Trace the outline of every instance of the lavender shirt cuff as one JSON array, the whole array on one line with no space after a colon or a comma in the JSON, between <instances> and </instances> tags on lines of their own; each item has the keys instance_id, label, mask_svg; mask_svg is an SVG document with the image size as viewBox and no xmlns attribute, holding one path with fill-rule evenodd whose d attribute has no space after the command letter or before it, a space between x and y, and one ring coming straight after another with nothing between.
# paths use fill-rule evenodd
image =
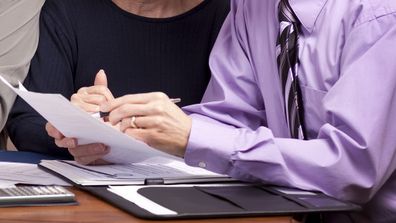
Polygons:
<instances>
[{"instance_id":1,"label":"lavender shirt cuff","mask_svg":"<svg viewBox=\"0 0 396 223\"><path fill-rule=\"evenodd\" d=\"M220 125L207 118L197 115L192 115L193 120L192 127L185 155L185 161L188 165L201 167L214 172L225 174L231 170L232 166L232 154L234 145L233 140L237 132L235 128L228 126ZM223 138L228 135L230 140L224 141L219 139ZM201 133L205 131L205 135Z\"/></svg>"}]
</instances>

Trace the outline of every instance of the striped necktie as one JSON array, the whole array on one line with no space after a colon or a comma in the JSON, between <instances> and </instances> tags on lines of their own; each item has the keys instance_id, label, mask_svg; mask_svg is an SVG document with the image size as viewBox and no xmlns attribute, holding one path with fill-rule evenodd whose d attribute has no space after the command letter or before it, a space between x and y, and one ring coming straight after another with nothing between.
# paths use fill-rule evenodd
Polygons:
<instances>
[{"instance_id":1,"label":"striped necktie","mask_svg":"<svg viewBox=\"0 0 396 223\"><path fill-rule=\"evenodd\" d=\"M301 94L301 90L299 84L297 71L299 62L298 55L298 33L300 24L296 16L290 6L288 0L281 0L278 7L279 13L280 30L277 42L277 60L283 95L284 97L286 120L289 127L290 135L294 138L304 139L305 138L303 122L304 114Z\"/></svg>"}]
</instances>

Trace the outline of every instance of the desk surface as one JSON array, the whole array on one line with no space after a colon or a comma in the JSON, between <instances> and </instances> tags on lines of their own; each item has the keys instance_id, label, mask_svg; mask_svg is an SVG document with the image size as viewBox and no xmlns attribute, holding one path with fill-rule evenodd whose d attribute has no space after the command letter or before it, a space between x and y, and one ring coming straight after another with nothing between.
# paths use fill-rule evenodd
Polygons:
<instances>
[{"instance_id":1,"label":"desk surface","mask_svg":"<svg viewBox=\"0 0 396 223\"><path fill-rule=\"evenodd\" d=\"M0 222L16 223L17 222L34 222L73 223L80 222L81 223L106 222L117 223L137 223L158 222L160 221L149 221L137 218L105 202L100 200L93 196L75 188L70 189L76 194L79 205L73 206L62 206L40 207L22 207L0 208ZM286 216L284 217L268 217L246 218L213 219L197 220L184 220L166 221L169 223L173 222L182 223L204 222L207 223L236 223L240 222L265 223L297 223L292 218Z\"/></svg>"},{"instance_id":2,"label":"desk surface","mask_svg":"<svg viewBox=\"0 0 396 223\"><path fill-rule=\"evenodd\" d=\"M96 222L127 223L137 223L160 222L158 221L150 221L139 219L87 193L76 188L69 189L74 192L80 205L70 206L33 207L22 207L0 208L0 222L15 223L26 223L31 222L40 223L44 222L49 223L92 223ZM180 223L191 223L198 222L213 223L237 223L241 222L264 223L298 223L289 216L282 217L267 217L245 218L214 219L196 220L184 220L166 221L169 223L175 222ZM0 161L32 163L37 163L42 159L51 159L52 157L26 152L10 152L0 151Z\"/></svg>"}]
</instances>

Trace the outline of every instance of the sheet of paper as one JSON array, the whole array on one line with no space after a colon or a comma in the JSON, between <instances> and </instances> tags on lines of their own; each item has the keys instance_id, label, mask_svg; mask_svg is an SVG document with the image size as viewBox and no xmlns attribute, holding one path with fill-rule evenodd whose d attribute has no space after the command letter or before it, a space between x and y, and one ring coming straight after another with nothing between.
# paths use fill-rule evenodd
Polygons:
<instances>
[{"instance_id":1,"label":"sheet of paper","mask_svg":"<svg viewBox=\"0 0 396 223\"><path fill-rule=\"evenodd\" d=\"M106 124L102 121L93 117L85 112L72 105L69 100L58 94L49 94L30 92L23 88L21 83L19 89L12 86L0 75L0 79L9 87L32 107L49 122L66 136L76 138L79 144L102 143L110 147L110 153L103 158L106 160L115 163L128 163L141 161L151 157L159 156L173 158L175 157L155 149L140 141L134 139Z\"/></svg>"},{"instance_id":2,"label":"sheet of paper","mask_svg":"<svg viewBox=\"0 0 396 223\"><path fill-rule=\"evenodd\" d=\"M42 170L35 164L18 163L8 162L0 162L0 187L4 188L13 186L16 184L22 184L45 185L51 185L70 186L70 184L60 178L53 175Z\"/></svg>"}]
</instances>

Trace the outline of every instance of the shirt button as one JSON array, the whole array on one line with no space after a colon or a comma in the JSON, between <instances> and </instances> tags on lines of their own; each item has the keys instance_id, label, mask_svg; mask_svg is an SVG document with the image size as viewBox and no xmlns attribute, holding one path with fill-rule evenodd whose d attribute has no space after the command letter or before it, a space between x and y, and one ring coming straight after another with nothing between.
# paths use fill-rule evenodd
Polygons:
<instances>
[{"instance_id":1,"label":"shirt button","mask_svg":"<svg viewBox=\"0 0 396 223\"><path fill-rule=\"evenodd\" d=\"M206 166L207 166L205 162L201 161L202 162L199 162L198 166L202 168L206 168Z\"/></svg>"}]
</instances>

